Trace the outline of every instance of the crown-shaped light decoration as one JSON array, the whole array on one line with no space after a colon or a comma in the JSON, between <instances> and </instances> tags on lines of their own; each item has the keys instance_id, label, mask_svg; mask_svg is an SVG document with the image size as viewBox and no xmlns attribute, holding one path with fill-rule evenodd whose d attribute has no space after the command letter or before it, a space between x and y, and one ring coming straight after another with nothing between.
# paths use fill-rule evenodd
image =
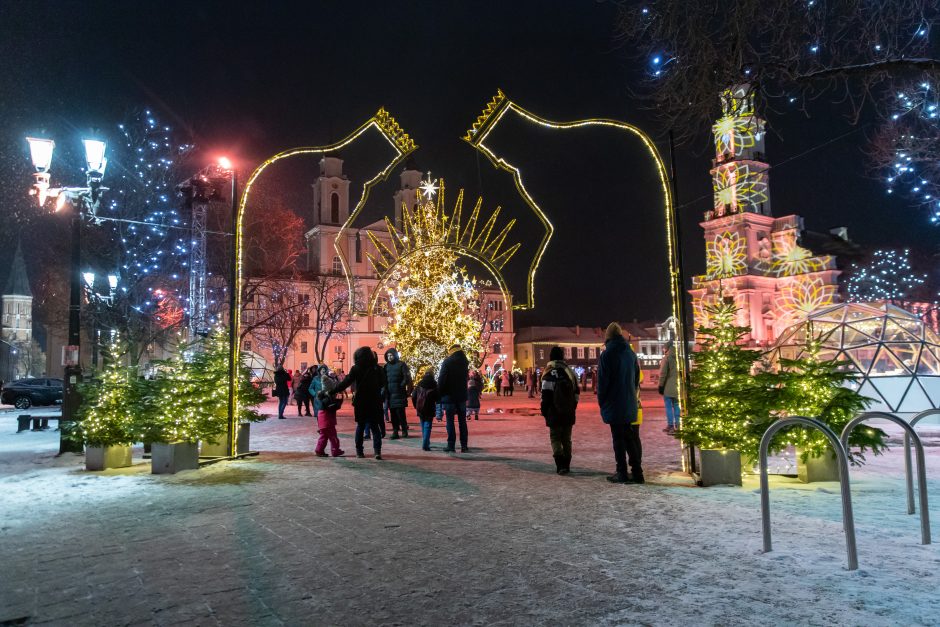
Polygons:
<instances>
[{"instance_id":1,"label":"crown-shaped light decoration","mask_svg":"<svg viewBox=\"0 0 940 627\"><path fill-rule=\"evenodd\" d=\"M367 256L378 274L385 278L402 258L418 252L436 249L452 250L457 255L473 258L487 267L501 285L505 284L500 275L500 271L519 249L522 243L517 243L507 248L503 246L516 221L512 219L494 235L501 208L497 207L480 227L482 198L478 199L466 224L462 224L463 189L459 193L453 211L448 215L445 206L445 185L441 178L436 198L417 205L413 211L404 204L402 210L402 230L397 229L389 218L385 219L390 245L383 242L371 232L367 234L378 254L374 256L368 251Z\"/></svg>"},{"instance_id":2,"label":"crown-shaped light decoration","mask_svg":"<svg viewBox=\"0 0 940 627\"><path fill-rule=\"evenodd\" d=\"M408 153L415 150L416 146L414 141L403 130L392 115L387 112L384 108L380 108L374 117L377 124L386 135L394 140L397 147L404 153Z\"/></svg>"},{"instance_id":3,"label":"crown-shaped light decoration","mask_svg":"<svg viewBox=\"0 0 940 627\"><path fill-rule=\"evenodd\" d=\"M487 128L495 121L497 112L501 111L508 102L504 93L498 89L497 93L491 101L487 104L482 113L473 124L463 139L472 144L477 143L482 131Z\"/></svg>"}]
</instances>

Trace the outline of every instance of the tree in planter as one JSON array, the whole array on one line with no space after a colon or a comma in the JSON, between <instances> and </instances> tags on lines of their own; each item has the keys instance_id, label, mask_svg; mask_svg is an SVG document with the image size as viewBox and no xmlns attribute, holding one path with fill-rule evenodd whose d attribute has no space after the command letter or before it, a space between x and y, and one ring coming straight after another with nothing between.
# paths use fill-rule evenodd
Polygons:
<instances>
[{"instance_id":1,"label":"tree in planter","mask_svg":"<svg viewBox=\"0 0 940 627\"><path fill-rule=\"evenodd\" d=\"M122 342L114 341L107 350L109 356L100 375L79 385L82 403L79 409L80 428L73 431L72 436L82 441L88 446L101 447L129 445L138 440L138 429L137 412L141 404L141 390L136 367L126 367L118 357L126 353Z\"/></svg>"},{"instance_id":2,"label":"tree in planter","mask_svg":"<svg viewBox=\"0 0 940 627\"><path fill-rule=\"evenodd\" d=\"M774 408L774 374L754 371L761 357L760 351L747 349L742 345L744 337L750 333L750 328L735 326L736 305L730 301L724 301L706 309L712 325L700 327L698 331L702 349L694 355L694 365L691 374L688 412L675 436L687 444L707 449L731 449L739 451L744 459L756 459L762 431L757 426L767 424Z\"/></svg>"},{"instance_id":3,"label":"tree in planter","mask_svg":"<svg viewBox=\"0 0 940 627\"><path fill-rule=\"evenodd\" d=\"M845 386L859 376L849 368L850 364L832 359L820 359L820 351L826 336L815 336L810 324L807 335L810 339L802 356L796 359L780 358L778 378L778 415L783 417L796 415L817 418L831 428L836 435L840 435L846 424L870 404L872 400ZM831 450L828 441L820 430L794 427L784 430L776 436L771 446L775 451L791 445L801 450L801 458L804 463L811 457L818 457ZM859 448L858 452L850 455L850 461L856 465L864 462L864 452L870 449L877 455L884 451L886 434L881 429L867 426L853 430L848 445ZM760 428L761 433L769 426L769 422Z\"/></svg>"}]
</instances>

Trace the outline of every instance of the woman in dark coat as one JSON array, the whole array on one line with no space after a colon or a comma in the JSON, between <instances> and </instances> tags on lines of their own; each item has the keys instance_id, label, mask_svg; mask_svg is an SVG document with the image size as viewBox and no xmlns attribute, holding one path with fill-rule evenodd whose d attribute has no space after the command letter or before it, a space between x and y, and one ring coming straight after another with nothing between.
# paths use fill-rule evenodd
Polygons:
<instances>
[{"instance_id":1,"label":"woman in dark coat","mask_svg":"<svg viewBox=\"0 0 940 627\"><path fill-rule=\"evenodd\" d=\"M294 391L294 397L297 404L298 416L303 416L302 409L306 408L306 416L311 416L311 400L308 389L314 377L314 367L311 366L301 374L295 374L295 378L300 379Z\"/></svg>"},{"instance_id":2,"label":"woman in dark coat","mask_svg":"<svg viewBox=\"0 0 940 627\"><path fill-rule=\"evenodd\" d=\"M291 375L280 365L274 373L274 385L273 396L279 398L278 409L278 419L285 419L284 411L288 403L291 392L290 387Z\"/></svg>"},{"instance_id":3,"label":"woman in dark coat","mask_svg":"<svg viewBox=\"0 0 940 627\"><path fill-rule=\"evenodd\" d=\"M333 391L334 395L340 393L354 384L356 386L352 401L356 423L355 443L358 458L364 457L363 446L365 428L368 424L371 433L375 458L381 460L381 443L383 427L383 391L386 386L385 370L380 367L376 356L370 348L366 346L356 350L353 357L354 365L346 376Z\"/></svg>"}]
</instances>

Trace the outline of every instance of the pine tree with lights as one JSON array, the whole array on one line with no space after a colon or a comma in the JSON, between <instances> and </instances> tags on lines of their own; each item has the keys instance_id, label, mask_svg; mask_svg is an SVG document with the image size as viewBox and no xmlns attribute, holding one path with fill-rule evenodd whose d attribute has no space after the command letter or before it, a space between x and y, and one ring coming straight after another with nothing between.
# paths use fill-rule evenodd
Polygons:
<instances>
[{"instance_id":1,"label":"pine tree with lights","mask_svg":"<svg viewBox=\"0 0 940 627\"><path fill-rule=\"evenodd\" d=\"M860 376L852 370L849 362L820 358L820 352L826 337L814 335L811 322L807 334L809 338L804 354L796 359L780 358L777 391L777 416L802 416L816 418L826 424L836 435L840 435L846 424L870 404L870 400L848 386ZM827 439L819 430L794 427L782 430L770 445L773 450L779 450L792 445L800 450L802 461L832 452ZM850 447L857 447L859 451L851 454L851 462L856 463L864 462L864 452L868 449L879 455L885 447L886 434L880 429L865 425L853 430L849 440ZM762 433L770 423L759 428Z\"/></svg>"},{"instance_id":2,"label":"pine tree with lights","mask_svg":"<svg viewBox=\"0 0 940 627\"><path fill-rule=\"evenodd\" d=\"M460 344L472 364L482 348L479 322L476 315L479 299L474 280L456 264L457 256L446 244L448 227L446 217L437 208L433 199L416 206L413 212L405 210L406 234L413 252L401 258L393 276L394 285L388 289L392 317L384 332L388 342L394 343L403 360L409 364L418 377L426 368L436 368L447 355L447 349L454 344Z\"/></svg>"},{"instance_id":3,"label":"pine tree with lights","mask_svg":"<svg viewBox=\"0 0 940 627\"><path fill-rule=\"evenodd\" d=\"M126 367L120 358L126 353L122 342L115 340L106 350L105 366L98 376L79 385L82 403L78 411L79 423L80 427L72 432L72 436L80 439L88 446L102 447L124 445L129 445L139 440L137 410L140 406L141 398L141 388L136 367Z\"/></svg>"},{"instance_id":4,"label":"pine tree with lights","mask_svg":"<svg viewBox=\"0 0 940 627\"><path fill-rule=\"evenodd\" d=\"M689 410L675 436L687 444L706 449L730 449L739 451L744 459L756 459L762 430L758 427L767 423L775 406L773 373L754 372L761 358L761 351L744 348L744 339L750 332L750 328L734 325L738 308L729 299L706 309L712 326L701 326L698 331L701 350L693 354L694 366L690 374Z\"/></svg>"}]
</instances>

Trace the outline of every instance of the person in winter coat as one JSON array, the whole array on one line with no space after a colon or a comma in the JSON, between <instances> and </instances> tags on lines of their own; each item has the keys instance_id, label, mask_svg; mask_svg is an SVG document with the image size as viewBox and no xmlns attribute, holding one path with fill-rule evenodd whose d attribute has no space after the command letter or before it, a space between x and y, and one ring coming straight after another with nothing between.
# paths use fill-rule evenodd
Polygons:
<instances>
[{"instance_id":1,"label":"person in winter coat","mask_svg":"<svg viewBox=\"0 0 940 627\"><path fill-rule=\"evenodd\" d=\"M478 371L475 370L471 372L467 387L467 398L466 405L467 419L469 422L471 414L479 421L479 412L481 404L481 398L483 387L483 381L482 377Z\"/></svg>"},{"instance_id":2,"label":"person in winter coat","mask_svg":"<svg viewBox=\"0 0 940 627\"><path fill-rule=\"evenodd\" d=\"M314 411L317 418L319 438L315 450L315 456L320 457L327 457L325 449L328 442L331 447L331 453L333 457L339 457L343 455L337 434L336 408L327 408L325 402L335 395L334 390L338 384L337 379L329 372L329 368L325 365L321 365L317 370L317 374L313 376L307 389L309 395L313 400Z\"/></svg>"},{"instance_id":3,"label":"person in winter coat","mask_svg":"<svg viewBox=\"0 0 940 627\"><path fill-rule=\"evenodd\" d=\"M436 413L439 397L437 383L434 378L433 371L429 368L424 373L418 384L414 388L411 395L413 405L420 421L422 432L422 449L430 452L430 441L431 429Z\"/></svg>"},{"instance_id":4,"label":"person in winter coat","mask_svg":"<svg viewBox=\"0 0 940 627\"><path fill-rule=\"evenodd\" d=\"M678 397L678 372L674 348L671 344L660 365L658 391L663 395L667 422L666 432L672 434L679 428L680 412Z\"/></svg>"},{"instance_id":5,"label":"person in winter coat","mask_svg":"<svg viewBox=\"0 0 940 627\"><path fill-rule=\"evenodd\" d=\"M311 398L308 390L311 383L315 376L314 367L311 366L301 374L295 376L294 379L297 383L294 392L294 398L297 404L298 416L304 415L302 409L306 410L306 416L311 416Z\"/></svg>"},{"instance_id":6,"label":"person in winter coat","mask_svg":"<svg viewBox=\"0 0 940 627\"><path fill-rule=\"evenodd\" d=\"M408 396L413 386L413 381L408 365L402 361L396 349L390 348L384 355L386 363L384 367L387 384L385 395L389 410L393 432L390 439L398 439L401 430L401 437L408 438L408 427L406 415L406 410L408 402Z\"/></svg>"},{"instance_id":7,"label":"person in winter coat","mask_svg":"<svg viewBox=\"0 0 940 627\"><path fill-rule=\"evenodd\" d=\"M501 374L501 380L503 395L506 396L511 396L513 391L512 382L512 378L510 372L506 369L504 369Z\"/></svg>"},{"instance_id":8,"label":"person in winter coat","mask_svg":"<svg viewBox=\"0 0 940 627\"><path fill-rule=\"evenodd\" d=\"M496 395L497 396L501 396L502 388L502 372L498 371L493 375L493 379Z\"/></svg>"},{"instance_id":9,"label":"person in winter coat","mask_svg":"<svg viewBox=\"0 0 940 627\"><path fill-rule=\"evenodd\" d=\"M569 473L572 454L571 434L576 418L576 409L580 394L577 375L563 360L564 354L560 347L556 346L550 350L550 360L543 371L540 384L541 390L541 412L549 429L550 440L557 473L564 476Z\"/></svg>"},{"instance_id":10,"label":"person in winter coat","mask_svg":"<svg viewBox=\"0 0 940 627\"><path fill-rule=\"evenodd\" d=\"M356 350L353 357L354 364L347 375L332 392L338 395L355 383L355 390L352 401L356 423L355 443L358 458L364 457L363 444L365 427L369 425L372 439L375 458L381 461L381 441L384 427L383 418L383 390L386 385L385 372L378 364L377 356L367 345Z\"/></svg>"},{"instance_id":11,"label":"person in winter coat","mask_svg":"<svg viewBox=\"0 0 940 627\"><path fill-rule=\"evenodd\" d=\"M274 382L273 396L279 398L278 407L278 419L285 419L284 411L288 403L291 392L290 388L291 376L281 365L275 371L273 376Z\"/></svg>"},{"instance_id":12,"label":"person in winter coat","mask_svg":"<svg viewBox=\"0 0 940 627\"><path fill-rule=\"evenodd\" d=\"M456 437L454 423L455 416L459 424L459 429L461 452L468 453L468 435L466 417L467 383L469 367L469 362L460 345L456 344L449 348L449 356L442 362L437 382L441 405L446 418L447 444L444 452L455 452Z\"/></svg>"},{"instance_id":13,"label":"person in winter coat","mask_svg":"<svg viewBox=\"0 0 940 627\"><path fill-rule=\"evenodd\" d=\"M620 326L613 321L607 328L605 347L598 360L597 377L597 397L602 419L610 427L617 471L606 479L614 483L645 483L641 463L641 452L637 419L637 393L640 373L636 355L623 336ZM632 475L627 472L627 457Z\"/></svg>"}]
</instances>

